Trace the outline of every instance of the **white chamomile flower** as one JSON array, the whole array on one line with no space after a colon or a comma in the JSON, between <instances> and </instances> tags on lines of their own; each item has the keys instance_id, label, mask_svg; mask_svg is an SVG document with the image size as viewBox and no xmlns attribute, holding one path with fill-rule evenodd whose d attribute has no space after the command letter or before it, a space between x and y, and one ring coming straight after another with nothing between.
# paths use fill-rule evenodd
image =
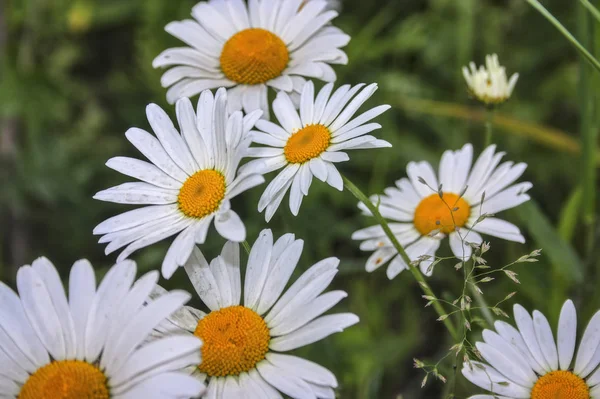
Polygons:
<instances>
[{"instance_id":1,"label":"white chamomile flower","mask_svg":"<svg viewBox=\"0 0 600 399\"><path fill-rule=\"evenodd\" d=\"M139 204L148 206L120 214L101 223L94 230L94 234L103 234L99 243L108 243L106 254L126 246L117 259L121 261L137 250L177 234L163 261L162 270L164 278L170 278L177 268L185 263L194 245L204 243L209 226L213 220L218 233L226 239L238 242L245 240L246 234L245 226L238 215L230 207L230 199L265 181L261 175L237 173L238 166L250 143L248 132L260 117L260 110L243 117L241 110L229 115L227 108L227 95L225 89L219 89L214 98L210 91L204 91L200 97L196 114L189 99L185 98L177 102L176 109L181 135L176 129L166 113L154 103L147 107L147 117L156 137L141 129L131 128L126 133L127 138L151 163L127 157L116 157L109 160L107 166L143 182L126 183L97 193L93 198L105 201L128 204Z\"/></svg>"},{"instance_id":2,"label":"white chamomile flower","mask_svg":"<svg viewBox=\"0 0 600 399\"><path fill-rule=\"evenodd\" d=\"M323 314L348 295L342 291L323 292L336 276L339 259L333 257L322 260L307 270L285 291L286 286L301 256L304 241L295 239L293 234L285 234L274 243L271 230L263 230L250 251L244 280L241 279L239 245L230 241L225 245L220 256L208 263L197 248L184 267L200 298L210 310L208 314L189 308L184 309L158 328L155 335L194 335L203 339L202 364L191 373L202 381L209 380L205 397L215 399L244 398L252 399L281 398L280 392L294 399L317 398L334 398L337 380L329 370L313 362L285 353L321 340L358 322L358 317L352 313Z\"/></svg>"},{"instance_id":3,"label":"white chamomile flower","mask_svg":"<svg viewBox=\"0 0 600 399\"><path fill-rule=\"evenodd\" d=\"M260 131L251 132L253 142L268 146L250 148L246 156L260 158L249 162L240 169L246 173L267 173L283 168L281 172L274 178L265 190L259 202L259 213L266 209L265 217L268 222L281 203L286 192L290 190L289 203L291 212L297 216L304 196L308 195L313 176L339 190L343 190L343 180L334 163L348 161L349 157L345 150L366 149L385 147L391 147L391 143L366 134L382 127L376 123L367 123L391 107L387 105L380 105L352 118L367 99L377 90L377 84L372 84L365 87L361 84L355 86L343 85L332 94L333 84L326 84L314 99L314 83L308 82L302 91L299 115L287 94L280 91L273 103L273 110L281 126L265 120L257 121L256 126Z\"/></svg>"},{"instance_id":4,"label":"white chamomile flower","mask_svg":"<svg viewBox=\"0 0 600 399\"><path fill-rule=\"evenodd\" d=\"M210 2L199 2L192 10L193 20L170 22L164 30L192 47L168 48L153 60L153 67L172 67L162 75L161 84L169 88L166 99L173 104L178 98L194 96L203 90L224 87L230 88L230 110L244 109L247 113L261 108L268 118L267 87L286 92L298 97L306 78L314 78L329 82L336 81L336 75L330 64L347 64L347 56L340 48L349 43L350 37L337 28L328 24L337 15L337 11L327 10L328 2L323 0L313 0L302 5L303 0L249 0L247 4L242 0L214 0Z\"/></svg>"},{"instance_id":5,"label":"white chamomile flower","mask_svg":"<svg viewBox=\"0 0 600 399\"><path fill-rule=\"evenodd\" d=\"M516 84L519 76L518 73L513 74L508 80L504 66L500 66L497 54L486 55L486 66L480 66L478 70L474 62L469 63L469 68L463 67L462 71L470 92L473 96L486 105L494 105L502 103L509 99Z\"/></svg>"},{"instance_id":6,"label":"white chamomile flower","mask_svg":"<svg viewBox=\"0 0 600 399\"><path fill-rule=\"evenodd\" d=\"M466 144L461 150L443 152L438 176L428 162L410 162L407 166L408 177L398 180L395 187L385 188L385 195L372 196L371 201L377 205L383 217L393 221L389 226L411 260L415 261L421 258L420 266L423 273L429 275L433 272L430 267L441 240L448 235L451 250L458 259L468 260L473 252L470 243L479 245L482 241L481 233L517 242L525 242L517 226L490 215L515 207L531 199L526 193L533 185L527 181L512 185L524 172L527 165L523 163L500 162L505 153L495 152L496 146L492 145L485 149L472 167L473 149L471 144ZM380 226L373 226L353 232L352 239L363 241L359 247L364 251L374 251L367 261L366 269L369 273L391 260L386 275L391 279L408 267L392 245ZM363 203L358 204L365 215L372 215Z\"/></svg>"},{"instance_id":7,"label":"white chamomile flower","mask_svg":"<svg viewBox=\"0 0 600 399\"><path fill-rule=\"evenodd\" d=\"M47 258L39 258L30 265L22 266L17 273L18 295L0 281L0 397L24 399L177 399L199 397L205 388L202 382L181 371L181 367L199 365L201 340L188 336L171 336L144 343L158 325L182 307L191 298L187 292L173 291L150 303L145 304L159 277L156 271L148 273L135 282L136 264L129 260L117 264L109 270L97 289L94 271L88 260L78 260L70 271L68 299L57 271Z\"/></svg>"},{"instance_id":8,"label":"white chamomile flower","mask_svg":"<svg viewBox=\"0 0 600 399\"><path fill-rule=\"evenodd\" d=\"M567 300L561 310L555 341L549 322L546 317L538 311L534 311L532 317L521 305L515 305L514 313L517 329L503 321L496 321L495 326L496 332L489 330L483 330L483 342L479 342L475 345L486 363L475 361L464 363L462 373L472 383L491 392L491 394L470 396L470 399L493 399L497 398L510 399L526 398L537 399L596 399L600 398L600 329L600 311L593 316L582 336L576 356L577 322L576 310L572 300Z\"/></svg>"}]
</instances>

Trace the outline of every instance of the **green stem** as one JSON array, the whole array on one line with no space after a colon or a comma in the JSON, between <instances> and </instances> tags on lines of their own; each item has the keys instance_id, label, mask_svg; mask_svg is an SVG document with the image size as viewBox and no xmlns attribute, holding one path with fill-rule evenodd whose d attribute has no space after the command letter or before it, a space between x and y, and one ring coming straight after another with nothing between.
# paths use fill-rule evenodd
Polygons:
<instances>
[{"instance_id":1,"label":"green stem","mask_svg":"<svg viewBox=\"0 0 600 399\"><path fill-rule=\"evenodd\" d=\"M597 144L597 130L594 125L594 84L598 76L592 74L587 64L581 60L580 65L580 73L579 92L581 115L580 136L582 152L581 162L582 210L582 219L586 230L585 247L586 257L592 252L595 230L595 206L596 170L595 166L596 155L593 149ZM580 41L587 47L593 47L593 29L590 16L582 6L578 8L578 24Z\"/></svg>"},{"instance_id":2,"label":"green stem","mask_svg":"<svg viewBox=\"0 0 600 399\"><path fill-rule=\"evenodd\" d=\"M580 0L581 4L588 10L597 21L598 22L600 23L600 11L596 8L587 0Z\"/></svg>"},{"instance_id":3,"label":"green stem","mask_svg":"<svg viewBox=\"0 0 600 399\"><path fill-rule=\"evenodd\" d=\"M475 301L478 305L482 313L484 318L488 324L489 328L493 327L495 319L484 297L476 288L474 284L473 271L475 266L474 261L467 275L468 279L467 284L472 295Z\"/></svg>"},{"instance_id":4,"label":"green stem","mask_svg":"<svg viewBox=\"0 0 600 399\"><path fill-rule=\"evenodd\" d=\"M245 239L242 243L242 245L244 248L247 254L249 255L251 250L251 246L249 244Z\"/></svg>"},{"instance_id":5,"label":"green stem","mask_svg":"<svg viewBox=\"0 0 600 399\"><path fill-rule=\"evenodd\" d=\"M488 146L492 144L493 126L494 109L491 107L487 107L486 110L485 132L485 142L484 149L488 147Z\"/></svg>"},{"instance_id":6,"label":"green stem","mask_svg":"<svg viewBox=\"0 0 600 399\"><path fill-rule=\"evenodd\" d=\"M596 70L600 71L600 62L581 44L577 40L546 8L536 0L524 0L526 1L539 12L551 23L556 27L563 36L565 36L574 47L596 68Z\"/></svg>"},{"instance_id":7,"label":"green stem","mask_svg":"<svg viewBox=\"0 0 600 399\"><path fill-rule=\"evenodd\" d=\"M371 202L367 196L346 177L342 175L345 188L349 190L353 195L367 207L377 221L382 227L386 235L390 240L392 244L404 261L415 279L416 279L424 293L430 297L437 298L421 273L417 267L413 265L411 260L402 246L395 237L386 221L381 215L377 207ZM459 342L460 338L456 329L452 321L448 316L441 303L434 299L432 305L441 318L444 324L450 333L455 342Z\"/></svg>"}]
</instances>

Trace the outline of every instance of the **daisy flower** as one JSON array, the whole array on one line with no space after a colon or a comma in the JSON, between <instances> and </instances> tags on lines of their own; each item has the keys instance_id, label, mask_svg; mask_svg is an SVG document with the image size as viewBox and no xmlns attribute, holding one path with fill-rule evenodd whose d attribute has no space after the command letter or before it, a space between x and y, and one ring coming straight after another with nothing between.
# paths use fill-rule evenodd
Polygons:
<instances>
[{"instance_id":1,"label":"daisy flower","mask_svg":"<svg viewBox=\"0 0 600 399\"><path fill-rule=\"evenodd\" d=\"M531 198L525 193L533 186L528 181L512 185L524 172L527 165L523 163L500 162L505 153L496 151L495 144L487 147L472 167L473 147L467 143L460 151L444 151L437 176L432 166L427 162L410 162L407 166L408 177L398 180L395 187L385 188L385 195L372 196L371 201L379 206L379 211L383 217L392 221L389 225L399 242L406 250L407 254L412 261L420 260L420 266L423 273L430 275L433 259L442 239L448 236L451 250L458 259L468 260L473 252L470 243L479 245L482 241L481 233L521 243L525 241L518 228L513 224L490 216L495 213L517 206ZM373 226L353 232L352 239L363 241L359 248L364 251L374 251L367 261L366 270L371 272L391 260L386 275L391 279L408 267L392 245L380 226ZM358 204L365 215L372 215L363 203Z\"/></svg>"},{"instance_id":2,"label":"daisy flower","mask_svg":"<svg viewBox=\"0 0 600 399\"><path fill-rule=\"evenodd\" d=\"M339 258L327 258L314 265L304 273L283 293L286 286L299 260L304 241L295 239L293 234L285 234L274 243L271 230L263 230L250 251L244 280L241 279L239 245L230 241L225 245L220 256L208 263L197 248L184 267L199 296L209 309L209 313L185 309L157 328L157 334L196 336L203 340L202 363L192 373L202 381L209 380L205 397L215 399L242 398L281 398L280 392L293 398L335 398L336 377L327 369L313 362L284 353L320 340L358 322L358 316L348 313L321 315L348 295L342 291L323 292L331 282L338 270Z\"/></svg>"},{"instance_id":3,"label":"daisy flower","mask_svg":"<svg viewBox=\"0 0 600 399\"><path fill-rule=\"evenodd\" d=\"M267 87L286 92L297 98L307 78L314 78L329 82L336 81L336 75L330 64L347 64L347 56L340 48L349 43L350 37L328 23L338 15L336 11L326 10L329 2L322 0L312 0L302 5L303 0L249 0L247 4L242 0L214 0L210 2L201 2L192 8L192 16L196 19L168 23L165 30L191 47L170 48L164 51L153 61L153 67L172 67L161 76L162 87L170 87L167 92L167 99L171 104L179 98L193 96L205 89L224 87L230 88L230 110L239 110L243 108L247 113L260 108L268 118Z\"/></svg>"},{"instance_id":4,"label":"daisy flower","mask_svg":"<svg viewBox=\"0 0 600 399\"><path fill-rule=\"evenodd\" d=\"M519 76L517 72L507 79L505 68L499 64L497 54L486 55L486 66L480 66L478 70L474 62L469 63L469 68L463 67L462 71L470 92L473 96L486 105L496 105L504 102L509 99L516 84Z\"/></svg>"},{"instance_id":5,"label":"daisy flower","mask_svg":"<svg viewBox=\"0 0 600 399\"><path fill-rule=\"evenodd\" d=\"M368 122L390 108L390 105L381 105L371 109L353 118L359 108L377 89L377 84L372 84L365 87L361 84L355 86L343 85L332 94L333 84L326 84L314 99L314 83L308 82L302 91L299 115L287 93L280 92L273 103L273 110L281 126L265 120L258 121L256 127L261 131L252 131L252 141L267 146L248 149L247 156L261 158L250 162L241 167L244 172L266 173L284 168L270 183L260 199L258 207L259 212L266 210L265 218L269 221L281 203L286 192L290 190L289 203L291 212L297 216L303 197L307 195L314 175L318 179L341 191L343 187L342 178L334 164L350 160L345 150L391 147L390 143L365 134L380 128L380 124Z\"/></svg>"},{"instance_id":6,"label":"daisy flower","mask_svg":"<svg viewBox=\"0 0 600 399\"><path fill-rule=\"evenodd\" d=\"M131 128L126 133L127 138L151 163L127 157L116 157L109 160L107 166L121 173L138 179L143 182L126 183L97 193L95 199L118 203L148 205L142 208L126 212L100 223L94 230L94 234L101 234L100 243L108 243L106 255L126 245L117 260L121 261L137 250L177 234L163 261L162 270L164 278L170 278L179 264L183 265L189 256L195 243L204 244L209 226L213 220L217 232L226 239L238 242L245 240L246 233L244 224L230 205L230 199L265 181L261 175L237 173L239 163L250 143L249 132L262 112L257 111L243 117L241 110L229 115L227 109L227 95L225 89L219 89L214 98L210 91L204 91L199 99L197 116L189 99L181 99L175 104L181 135L176 129L166 113L154 103L146 108L147 117L156 137L141 129Z\"/></svg>"},{"instance_id":7,"label":"daisy flower","mask_svg":"<svg viewBox=\"0 0 600 399\"><path fill-rule=\"evenodd\" d=\"M136 272L136 264L129 260L117 264L109 270L97 289L94 271L88 260L78 260L70 270L68 299L56 269L47 258L39 258L30 265L22 266L17 273L18 295L0 281L0 397L24 399L95 399L184 398L197 397L205 390L202 382L179 370L183 367L200 363L201 340L190 336L170 336L145 344L144 341L165 318L173 314L190 299L190 295L182 291L173 291L150 303L143 304L157 284L158 272L149 272L134 283Z\"/></svg>"},{"instance_id":8,"label":"daisy flower","mask_svg":"<svg viewBox=\"0 0 600 399\"><path fill-rule=\"evenodd\" d=\"M513 314L518 328L500 320L495 323L496 332L489 330L483 330L483 342L479 342L475 345L486 363L474 361L464 363L462 373L472 383L491 392L491 394L470 396L470 399L494 399L500 396L505 399L518 398L545 399L600 399L600 369L596 369L600 363L600 311L593 316L582 336L576 356L577 319L576 310L573 301L569 300L563 305L558 323L556 341L547 318L537 310L531 316L521 305L515 305Z\"/></svg>"}]
</instances>

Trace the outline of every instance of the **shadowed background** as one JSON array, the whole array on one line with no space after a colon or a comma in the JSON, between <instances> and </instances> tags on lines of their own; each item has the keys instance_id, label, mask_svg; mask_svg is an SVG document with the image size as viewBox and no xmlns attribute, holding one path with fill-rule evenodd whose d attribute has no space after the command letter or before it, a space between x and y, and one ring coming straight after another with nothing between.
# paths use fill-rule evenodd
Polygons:
<instances>
[{"instance_id":1,"label":"shadowed background","mask_svg":"<svg viewBox=\"0 0 600 399\"><path fill-rule=\"evenodd\" d=\"M482 64L485 54L496 52L509 73L521 73L512 99L498 110L493 138L508 159L530 164L522 180L535 183L530 193L534 201L502 215L520 227L528 241L523 245L490 238L491 250L485 255L491 267L500 267L537 248L545 249L539 262L517 265L521 286L502 276L482 287L489 303L494 304L514 290L518 294L500 307L510 314L513 302L546 312L554 328L562 302L568 297L575 299L582 326L599 306L595 217L595 145L586 140L599 123L593 114L599 85L594 75L557 31L522 0L401 0L383 1L343 0L341 15L333 22L353 37L346 49L351 63L335 67L339 83L379 83L379 90L364 107L388 103L393 107L377 120L384 128L374 133L394 144L391 149L353 151L350 162L339 164L340 170L368 194L378 193L404 175L407 161L428 160L436 167L443 150L472 142L479 153L482 149L485 116L482 108L467 95L460 69L470 61ZM128 180L103 165L109 158L119 155L141 157L123 135L132 126L149 130L144 108L154 101L174 117L174 107L167 105L160 83L161 71L152 69L150 61L164 49L182 44L162 30L169 21L188 18L194 0L0 0L0 278L13 287L17 267L46 254L65 276L75 259L89 258L101 276L117 256L106 257L91 230L102 220L133 207L92 200L93 193ZM277 237L289 231L306 241L297 275L318 260L332 255L341 258L340 272L331 288L347 290L349 296L336 310L348 310L360 315L361 324L297 352L333 370L340 381L340 398L409 398L464 397L480 391L459 376L455 380L451 355L438 368L449 379L445 385L431 377L423 390L420 386L424 373L413 368L413 357L435 364L453 343L431 308L425 308L419 287L407 271L389 282L383 268L369 275L363 268L369 253L362 253L350 238L352 232L375 222L358 214L355 198L315 180L297 218L288 213L287 198L268 226L255 208L264 186L251 190L232 201L247 226L249 243L253 243L259 231L269 226ZM600 34L575 2L550 0L543 3L589 46ZM462 273L454 271L454 260L439 264L430 280L435 292L452 301L462 290ZM170 240L134 253L140 273L159 268ZM208 259L217 255L225 241L211 232L203 250ZM192 289L182 269L164 286ZM471 342L479 338L481 329L475 325ZM451 251L443 244L439 254L447 257ZM581 144L589 151L582 157Z\"/></svg>"}]
</instances>

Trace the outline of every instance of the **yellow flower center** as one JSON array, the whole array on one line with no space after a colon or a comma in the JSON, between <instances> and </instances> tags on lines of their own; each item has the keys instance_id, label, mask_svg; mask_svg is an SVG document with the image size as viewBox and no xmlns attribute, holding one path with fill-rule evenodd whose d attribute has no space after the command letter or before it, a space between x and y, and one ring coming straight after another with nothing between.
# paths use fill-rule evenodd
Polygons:
<instances>
[{"instance_id":1,"label":"yellow flower center","mask_svg":"<svg viewBox=\"0 0 600 399\"><path fill-rule=\"evenodd\" d=\"M568 371L553 371L539 378L535 384L531 392L531 399L589 399L590 395L589 388L583 379Z\"/></svg>"},{"instance_id":2,"label":"yellow flower center","mask_svg":"<svg viewBox=\"0 0 600 399\"><path fill-rule=\"evenodd\" d=\"M284 148L284 153L286 158L289 163L303 163L317 157L327 149L330 145L331 135L329 131L324 125L318 124L308 125L298 131L289 138Z\"/></svg>"},{"instance_id":3,"label":"yellow flower center","mask_svg":"<svg viewBox=\"0 0 600 399\"><path fill-rule=\"evenodd\" d=\"M227 78L237 83L249 85L261 84L281 75L289 61L289 53L285 44L279 37L267 30L259 28L251 28L239 32L232 36L224 45L220 58L221 69Z\"/></svg>"},{"instance_id":4,"label":"yellow flower center","mask_svg":"<svg viewBox=\"0 0 600 399\"><path fill-rule=\"evenodd\" d=\"M186 216L196 218L202 218L216 211L220 205L225 195L226 188L224 175L214 170L202 170L197 172L186 180L180 190L178 197L179 208Z\"/></svg>"},{"instance_id":5,"label":"yellow flower center","mask_svg":"<svg viewBox=\"0 0 600 399\"><path fill-rule=\"evenodd\" d=\"M470 206L463 198L451 193L443 193L443 199L437 193L429 196L421 200L415 211L414 218L414 227L423 235L427 235L433 231L438 230L443 233L448 234L454 231L456 227L461 227L465 225L470 215Z\"/></svg>"},{"instance_id":6,"label":"yellow flower center","mask_svg":"<svg viewBox=\"0 0 600 399\"><path fill-rule=\"evenodd\" d=\"M200 371L210 376L225 376L230 375L234 376L254 368L258 362L264 359L268 349L270 338L269 330L264 320L255 312L248 308L241 306L232 306L212 312L199 321L194 334L203 340L202 355L202 362L199 367Z\"/></svg>"},{"instance_id":7,"label":"yellow flower center","mask_svg":"<svg viewBox=\"0 0 600 399\"><path fill-rule=\"evenodd\" d=\"M55 361L38 369L36 372L29 377L21 389L17 397L19 399L107 399L110 397L107 385L107 378L98 368L86 362L75 360L65 360L63 361Z\"/></svg>"}]
</instances>

